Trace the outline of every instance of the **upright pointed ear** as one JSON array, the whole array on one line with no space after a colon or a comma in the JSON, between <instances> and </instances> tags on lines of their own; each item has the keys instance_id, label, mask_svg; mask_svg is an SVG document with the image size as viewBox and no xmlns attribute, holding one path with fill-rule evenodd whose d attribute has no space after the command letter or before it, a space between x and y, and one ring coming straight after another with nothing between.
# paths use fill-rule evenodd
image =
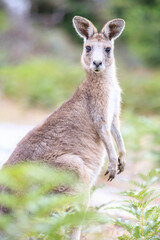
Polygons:
<instances>
[{"instance_id":1,"label":"upright pointed ear","mask_svg":"<svg viewBox=\"0 0 160 240\"><path fill-rule=\"evenodd\" d=\"M81 37L85 39L85 40L91 38L94 34L95 32L96 34L97 30L91 22L87 19L79 16L75 16L73 19L73 25L75 29L79 35Z\"/></svg>"},{"instance_id":2,"label":"upright pointed ear","mask_svg":"<svg viewBox=\"0 0 160 240\"><path fill-rule=\"evenodd\" d=\"M106 23L102 29L101 31L105 36L105 37L109 39L109 40L118 38L121 34L125 26L125 21L122 19L116 19L112 20Z\"/></svg>"}]
</instances>

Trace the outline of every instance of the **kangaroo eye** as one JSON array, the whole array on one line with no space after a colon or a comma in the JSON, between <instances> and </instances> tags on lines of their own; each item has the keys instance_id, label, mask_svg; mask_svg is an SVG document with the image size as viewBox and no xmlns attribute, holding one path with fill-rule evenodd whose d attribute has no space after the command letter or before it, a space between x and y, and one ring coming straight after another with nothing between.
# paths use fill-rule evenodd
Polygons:
<instances>
[{"instance_id":1,"label":"kangaroo eye","mask_svg":"<svg viewBox=\"0 0 160 240\"><path fill-rule=\"evenodd\" d=\"M109 47L105 48L105 52L109 53L111 49L112 48Z\"/></svg>"},{"instance_id":2,"label":"kangaroo eye","mask_svg":"<svg viewBox=\"0 0 160 240\"><path fill-rule=\"evenodd\" d=\"M86 51L87 53L91 51L91 47L90 46L86 46Z\"/></svg>"}]
</instances>

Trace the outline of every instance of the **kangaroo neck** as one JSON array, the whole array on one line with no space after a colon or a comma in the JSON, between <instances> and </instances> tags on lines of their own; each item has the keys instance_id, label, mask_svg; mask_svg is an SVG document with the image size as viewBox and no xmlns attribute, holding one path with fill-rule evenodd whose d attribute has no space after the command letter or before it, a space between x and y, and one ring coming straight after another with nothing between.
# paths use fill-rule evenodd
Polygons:
<instances>
[{"instance_id":1,"label":"kangaroo neck","mask_svg":"<svg viewBox=\"0 0 160 240\"><path fill-rule=\"evenodd\" d=\"M97 73L90 70L91 71L86 72L86 80L91 84L93 85L94 83L96 88L96 85L101 83L102 85L105 84L113 84L117 82L116 75L116 69L115 64L113 61L112 65L108 66L108 68L106 68L106 70Z\"/></svg>"}]
</instances>

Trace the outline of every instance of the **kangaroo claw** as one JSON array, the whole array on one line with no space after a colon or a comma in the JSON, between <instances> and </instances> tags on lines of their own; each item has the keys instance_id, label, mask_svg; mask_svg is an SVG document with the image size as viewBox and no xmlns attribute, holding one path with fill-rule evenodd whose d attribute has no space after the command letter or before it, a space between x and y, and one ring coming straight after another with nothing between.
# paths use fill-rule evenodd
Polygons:
<instances>
[{"instance_id":1,"label":"kangaroo claw","mask_svg":"<svg viewBox=\"0 0 160 240\"><path fill-rule=\"evenodd\" d=\"M124 171L125 163L126 162L122 162L118 157L118 170L117 174L119 174Z\"/></svg>"},{"instance_id":2,"label":"kangaroo claw","mask_svg":"<svg viewBox=\"0 0 160 240\"><path fill-rule=\"evenodd\" d=\"M105 173L105 177L109 172L108 169Z\"/></svg>"},{"instance_id":3,"label":"kangaroo claw","mask_svg":"<svg viewBox=\"0 0 160 240\"><path fill-rule=\"evenodd\" d=\"M107 170L105 174L105 175L109 174L109 177L107 181L111 181L115 178L116 172L116 170Z\"/></svg>"}]
</instances>

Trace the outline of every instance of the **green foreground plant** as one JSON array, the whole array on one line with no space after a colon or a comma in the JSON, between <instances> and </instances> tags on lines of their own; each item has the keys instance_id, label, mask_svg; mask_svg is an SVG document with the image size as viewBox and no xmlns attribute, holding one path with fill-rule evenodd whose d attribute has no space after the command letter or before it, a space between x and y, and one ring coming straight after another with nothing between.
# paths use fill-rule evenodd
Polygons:
<instances>
[{"instance_id":1,"label":"green foreground plant","mask_svg":"<svg viewBox=\"0 0 160 240\"><path fill-rule=\"evenodd\" d=\"M152 184L156 184L159 178L160 169L150 171L147 175L139 174L141 181L130 181L137 188L133 190L125 191L120 194L126 198L118 206L110 207L109 203L99 207L90 207L86 214L83 205L86 197L84 191L78 191L82 186L77 182L77 176L56 170L46 165L34 164L23 164L5 168L0 171L0 205L9 210L7 214L0 214L0 239L7 240L64 240L70 239L69 236L70 229L81 224L86 228L95 224L104 224L109 223L120 226L124 229L126 233L119 237L119 240L156 240L160 239L160 206L156 200L160 195L160 189L151 187ZM127 212L133 216L128 219L113 218L106 214L107 209L118 209ZM58 194L57 189L64 186L64 182L70 189L77 188L77 194ZM96 190L97 187L92 190Z\"/></svg>"},{"instance_id":2,"label":"green foreground plant","mask_svg":"<svg viewBox=\"0 0 160 240\"><path fill-rule=\"evenodd\" d=\"M87 225L92 222L107 222L107 217L99 215L98 212L93 209L86 213L83 204L86 197L84 187L78 183L76 176L65 172L56 170L46 165L34 164L22 164L2 169L0 173L0 206L8 210L7 214L0 213L0 239L7 240L54 240L69 239L69 232L71 228L81 224ZM62 188L67 186L68 189L76 189L76 195L70 194L57 193L57 189L60 187ZM83 191L79 188L83 187Z\"/></svg>"},{"instance_id":3,"label":"green foreground plant","mask_svg":"<svg viewBox=\"0 0 160 240\"><path fill-rule=\"evenodd\" d=\"M120 203L120 205L110 209L119 209L131 214L132 218L126 220L119 218L114 221L115 224L121 226L127 233L122 235L117 239L124 240L156 240L160 239L160 204L156 203L156 199L160 196L160 189L151 187L152 184L158 181L160 172L160 169L152 170L146 175L139 174L141 181L131 181L131 183L137 188L133 190L124 191L119 194L125 196L125 200Z\"/></svg>"}]
</instances>

